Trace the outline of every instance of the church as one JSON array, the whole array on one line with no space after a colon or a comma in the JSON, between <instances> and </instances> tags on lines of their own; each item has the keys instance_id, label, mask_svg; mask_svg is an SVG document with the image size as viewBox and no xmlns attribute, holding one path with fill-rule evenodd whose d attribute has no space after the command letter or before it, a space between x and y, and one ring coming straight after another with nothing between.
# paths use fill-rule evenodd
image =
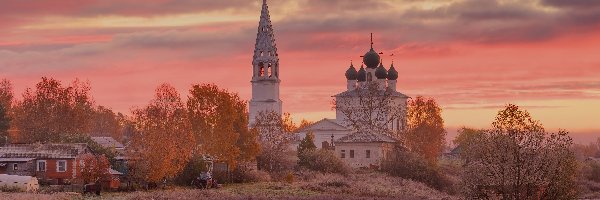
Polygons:
<instances>
[{"instance_id":1,"label":"church","mask_svg":"<svg viewBox=\"0 0 600 200\"><path fill-rule=\"evenodd\" d=\"M379 166L381 162L392 150L397 141L386 132L396 132L404 129L406 122L406 109L408 96L398 92L397 87L398 72L393 65L386 69L378 52L374 49L371 34L371 47L362 57L362 65L358 70L351 64L343 74L347 80L345 90L332 96L336 103L336 119L323 119L312 124L295 133L296 139L292 144L291 148L295 150L300 141L309 131L315 135L315 147L334 150L337 156L354 168ZM282 102L279 96L279 87L281 80L279 76L279 61L273 28L270 18L267 2L263 0L262 7L252 64L253 70L251 81L252 87L252 98L249 103L249 121L251 126L260 112L272 111L282 115ZM385 104L368 111L359 113L355 110L365 110L364 99L372 99L385 100ZM362 126L361 122L370 122L366 126ZM374 129L375 126L384 128L382 129ZM344 67L339 70L344 72Z\"/></svg>"}]
</instances>

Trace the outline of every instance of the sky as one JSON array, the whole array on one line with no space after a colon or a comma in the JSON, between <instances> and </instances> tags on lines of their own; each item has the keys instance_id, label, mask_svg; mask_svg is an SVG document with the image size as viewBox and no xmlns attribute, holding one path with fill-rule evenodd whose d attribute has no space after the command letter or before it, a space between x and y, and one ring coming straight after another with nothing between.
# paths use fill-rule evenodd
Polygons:
<instances>
[{"instance_id":1,"label":"sky","mask_svg":"<svg viewBox=\"0 0 600 200\"><path fill-rule=\"evenodd\" d=\"M488 128L499 110L508 103L514 103L526 109L550 131L565 129L571 132L576 142L587 143L600 135L600 1L584 0L302 0L269 0L269 7L280 58L281 97L284 111L291 113L296 120L305 118L313 121L336 117L331 107L332 95L345 90L345 73L352 60L356 67L369 48L370 33L374 33L374 49L381 53L386 68L393 62L399 73L397 90L413 97L420 95L435 98L441 106L449 137L453 136L459 127ZM0 77L12 80L17 98L27 87L32 87L44 76L56 78L66 84L76 78L90 82L95 102L127 115L132 108L145 106L153 96L154 90L161 83L169 83L176 87L182 96L187 96L191 84L214 83L248 100L251 95L251 64L262 0L0 0Z\"/></svg>"}]
</instances>

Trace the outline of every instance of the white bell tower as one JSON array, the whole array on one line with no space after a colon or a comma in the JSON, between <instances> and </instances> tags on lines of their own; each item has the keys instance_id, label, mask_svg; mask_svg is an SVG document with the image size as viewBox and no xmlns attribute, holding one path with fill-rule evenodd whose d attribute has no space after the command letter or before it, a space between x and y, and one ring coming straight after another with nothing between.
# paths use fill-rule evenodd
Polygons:
<instances>
[{"instance_id":1,"label":"white bell tower","mask_svg":"<svg viewBox=\"0 0 600 200\"><path fill-rule=\"evenodd\" d=\"M282 102L279 97L279 85L281 81L279 78L279 62L273 29L266 0L263 0L262 8L253 58L253 75L251 80L252 86L252 98L249 103L249 126L253 125L256 117L260 112L273 111L281 115L282 113Z\"/></svg>"}]
</instances>

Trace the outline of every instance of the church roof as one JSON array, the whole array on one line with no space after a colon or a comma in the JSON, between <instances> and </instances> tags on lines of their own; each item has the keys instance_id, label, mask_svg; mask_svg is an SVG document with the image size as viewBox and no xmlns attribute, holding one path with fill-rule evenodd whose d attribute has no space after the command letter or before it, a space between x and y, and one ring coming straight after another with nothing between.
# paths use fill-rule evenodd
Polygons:
<instances>
[{"instance_id":1,"label":"church roof","mask_svg":"<svg viewBox=\"0 0 600 200\"><path fill-rule=\"evenodd\" d=\"M352 90L348 91L345 91L337 94L332 97L357 97L359 96L359 92L361 91L366 93L368 91L360 90ZM409 98L411 98L410 97L402 93L396 91L390 90L392 89L387 89L388 93L389 92L392 97ZM378 91L380 95L383 95L385 91L384 90L380 90Z\"/></svg>"},{"instance_id":2,"label":"church roof","mask_svg":"<svg viewBox=\"0 0 600 200\"><path fill-rule=\"evenodd\" d=\"M262 6L261 14L259 23L258 30L255 47L254 56L254 61L261 57L269 53L272 54L265 60L271 60L275 63L276 59L268 59L271 58L275 58L278 56L273 27L270 18L268 7L266 0L264 0Z\"/></svg>"},{"instance_id":3,"label":"church roof","mask_svg":"<svg viewBox=\"0 0 600 200\"><path fill-rule=\"evenodd\" d=\"M360 143L379 142L385 142L394 143L398 141L389 136L381 134L368 132L354 132L346 136L340 138L336 141L334 142L339 143Z\"/></svg>"},{"instance_id":4,"label":"church roof","mask_svg":"<svg viewBox=\"0 0 600 200\"><path fill-rule=\"evenodd\" d=\"M312 124L297 131L297 132L314 131L349 131L349 129L342 125L338 123L337 122L336 120L332 119L325 118Z\"/></svg>"}]
</instances>

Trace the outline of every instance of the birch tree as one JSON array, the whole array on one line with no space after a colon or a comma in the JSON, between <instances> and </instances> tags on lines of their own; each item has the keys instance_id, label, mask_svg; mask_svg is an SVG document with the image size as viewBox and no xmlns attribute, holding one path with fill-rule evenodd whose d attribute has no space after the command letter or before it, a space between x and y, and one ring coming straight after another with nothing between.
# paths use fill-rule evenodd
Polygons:
<instances>
[{"instance_id":1,"label":"birch tree","mask_svg":"<svg viewBox=\"0 0 600 200\"><path fill-rule=\"evenodd\" d=\"M187 117L187 113L183 103L175 88L167 84L162 84L156 90L156 96L146 107L139 109L135 109L133 113L136 130L133 136L129 154L132 159L131 166L137 177L136 178L152 182L157 182L165 178L171 178L181 171L188 161L191 156L196 143Z\"/></svg>"},{"instance_id":2,"label":"birch tree","mask_svg":"<svg viewBox=\"0 0 600 200\"><path fill-rule=\"evenodd\" d=\"M405 132L402 136L402 141L409 150L420 155L424 158L431 164L437 164L437 159L441 154L445 144L445 138L446 132L444 128L443 120L441 114L441 109L434 99L419 96L409 102L407 118L407 128Z\"/></svg>"},{"instance_id":3,"label":"birch tree","mask_svg":"<svg viewBox=\"0 0 600 200\"><path fill-rule=\"evenodd\" d=\"M200 85L192 85L187 103L187 111L194 135L199 146L198 154L207 154L219 160L223 160L234 166L239 161L252 161L258 153L258 145L256 136L256 132L252 132L248 130L248 120L246 110L246 103L236 94L220 89L216 85L210 84L204 84Z\"/></svg>"},{"instance_id":4,"label":"birch tree","mask_svg":"<svg viewBox=\"0 0 600 200\"><path fill-rule=\"evenodd\" d=\"M496 119L492 124L492 128L479 136L472 139L476 140L468 143L470 147L461 152L461 157L466 159L463 177L465 195L471 198L498 199L572 199L576 197L576 170L577 166L575 156L571 149L573 143L567 132L562 130L557 133L547 133L539 121L532 119L529 113L515 105L509 104L506 108L498 112Z\"/></svg>"},{"instance_id":5,"label":"birch tree","mask_svg":"<svg viewBox=\"0 0 600 200\"><path fill-rule=\"evenodd\" d=\"M371 131L388 135L395 138L399 138L400 131L392 131L394 122L404 124L404 117L406 113L406 109L396 101L397 94L390 89L380 89L376 82L365 82L363 86L358 87L352 91L339 94L333 101L333 108L344 115L343 123L355 130L360 132Z\"/></svg>"},{"instance_id":6,"label":"birch tree","mask_svg":"<svg viewBox=\"0 0 600 200\"><path fill-rule=\"evenodd\" d=\"M41 81L37 83L35 89L27 88L23 95L23 99L17 103L14 109L15 123L17 129L19 129L20 137L25 142L60 142L61 138L68 137L79 134L86 134L90 128L90 122L93 112L93 101L89 93L90 89L89 83L76 80L69 85L64 87L60 81L50 78L43 77Z\"/></svg>"},{"instance_id":7,"label":"birch tree","mask_svg":"<svg viewBox=\"0 0 600 200\"><path fill-rule=\"evenodd\" d=\"M261 151L257 159L260 168L269 171L279 171L288 169L291 166L286 154L290 150L289 145L294 135L289 131L294 129L289 123L284 123L289 120L284 120L281 115L272 111L267 112L260 112L256 118L253 128L258 134L261 147ZM292 166L293 162L291 162Z\"/></svg>"}]
</instances>

